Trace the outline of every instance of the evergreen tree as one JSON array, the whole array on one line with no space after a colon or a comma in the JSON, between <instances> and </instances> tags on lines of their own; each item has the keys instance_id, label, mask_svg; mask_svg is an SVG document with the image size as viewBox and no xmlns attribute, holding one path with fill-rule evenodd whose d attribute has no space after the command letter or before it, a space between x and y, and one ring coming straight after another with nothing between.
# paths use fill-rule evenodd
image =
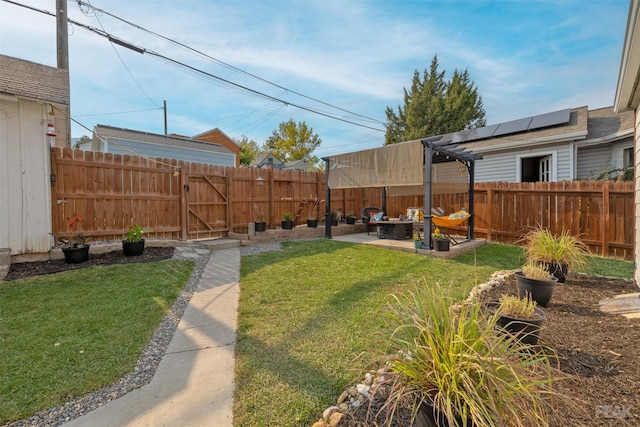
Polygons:
<instances>
[{"instance_id":1,"label":"evergreen tree","mask_svg":"<svg viewBox=\"0 0 640 427\"><path fill-rule=\"evenodd\" d=\"M445 81L445 71L438 72L437 54L432 60L429 72L425 68L422 80L419 73L415 69L411 89L404 88L404 106L398 106L397 115L391 107L386 108L387 120L385 138L385 145L478 127L486 126L485 114L482 99L478 92L477 88L471 80L467 70L462 73L455 69L451 81Z\"/></svg>"}]
</instances>

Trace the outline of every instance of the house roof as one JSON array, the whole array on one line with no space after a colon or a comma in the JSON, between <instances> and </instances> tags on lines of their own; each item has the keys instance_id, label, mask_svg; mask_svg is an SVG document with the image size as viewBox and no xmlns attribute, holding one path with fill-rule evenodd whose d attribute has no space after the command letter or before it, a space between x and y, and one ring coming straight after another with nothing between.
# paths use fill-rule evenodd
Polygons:
<instances>
[{"instance_id":1,"label":"house roof","mask_svg":"<svg viewBox=\"0 0 640 427\"><path fill-rule=\"evenodd\" d=\"M621 112L630 109L637 109L640 104L640 90L637 83L640 79L640 2L636 0L631 0L630 4L619 73L614 103L614 109Z\"/></svg>"},{"instance_id":2,"label":"house roof","mask_svg":"<svg viewBox=\"0 0 640 427\"><path fill-rule=\"evenodd\" d=\"M586 138L588 133L587 122L588 124L588 107L585 106L571 109L568 122L534 130L521 132L465 143L463 144L466 149L475 152L492 151L515 148L521 146L528 146L536 144L550 143L566 141L572 141ZM446 140L446 136L443 136L442 140Z\"/></svg>"},{"instance_id":3,"label":"house roof","mask_svg":"<svg viewBox=\"0 0 640 427\"><path fill-rule=\"evenodd\" d=\"M629 110L620 113L616 113L612 107L608 107L588 111L588 139L602 138L615 135L633 133L634 125L634 116L633 111Z\"/></svg>"},{"instance_id":4,"label":"house roof","mask_svg":"<svg viewBox=\"0 0 640 427\"><path fill-rule=\"evenodd\" d=\"M309 169L309 161L306 159L300 159L296 160L284 163L284 169L305 170Z\"/></svg>"},{"instance_id":5,"label":"house roof","mask_svg":"<svg viewBox=\"0 0 640 427\"><path fill-rule=\"evenodd\" d=\"M285 164L272 152L267 152L267 153L259 155L251 162L250 166L261 166L268 163L265 161L270 157L276 160L278 162L274 162L274 166L281 165Z\"/></svg>"},{"instance_id":6,"label":"house roof","mask_svg":"<svg viewBox=\"0 0 640 427\"><path fill-rule=\"evenodd\" d=\"M192 137L192 139L200 139L208 137L213 137L222 136L232 143L239 147L237 143L225 133L223 131L216 127L216 128L203 132Z\"/></svg>"},{"instance_id":7,"label":"house roof","mask_svg":"<svg viewBox=\"0 0 640 427\"><path fill-rule=\"evenodd\" d=\"M176 147L190 148L195 149L229 154L233 154L226 148L218 144L208 142L204 142L191 139L139 131L102 125L99 124L94 127L94 132L101 137L108 139L110 137L135 141L159 144Z\"/></svg>"},{"instance_id":8,"label":"house roof","mask_svg":"<svg viewBox=\"0 0 640 427\"><path fill-rule=\"evenodd\" d=\"M0 91L8 94L66 105L70 105L69 74L67 70L51 67L25 60L4 55L0 55Z\"/></svg>"}]
</instances>

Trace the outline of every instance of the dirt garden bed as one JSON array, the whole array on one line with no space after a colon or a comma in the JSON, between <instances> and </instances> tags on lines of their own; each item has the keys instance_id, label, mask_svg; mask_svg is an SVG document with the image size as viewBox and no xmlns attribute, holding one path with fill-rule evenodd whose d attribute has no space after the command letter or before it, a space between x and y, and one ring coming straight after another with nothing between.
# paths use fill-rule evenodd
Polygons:
<instances>
[{"instance_id":1,"label":"dirt garden bed","mask_svg":"<svg viewBox=\"0 0 640 427\"><path fill-rule=\"evenodd\" d=\"M632 281L571 274L566 283L557 285L550 306L546 309L547 319L538 344L554 348L558 355L560 369L571 377L562 383L561 392L571 397L571 402L557 402L551 420L551 426L604 426L637 425L640 415L640 325L640 319L628 319L620 315L606 314L600 311L599 304L601 300L624 294L638 292L638 288ZM368 405L363 405L355 413L344 416L338 427L359 427L383 425L384 417L380 413L376 418L375 413L384 404L384 391ZM502 294L517 295L516 279L512 276L502 284L483 294L483 300L497 299ZM393 425L405 425L409 417L405 408L396 418Z\"/></svg>"}]
</instances>

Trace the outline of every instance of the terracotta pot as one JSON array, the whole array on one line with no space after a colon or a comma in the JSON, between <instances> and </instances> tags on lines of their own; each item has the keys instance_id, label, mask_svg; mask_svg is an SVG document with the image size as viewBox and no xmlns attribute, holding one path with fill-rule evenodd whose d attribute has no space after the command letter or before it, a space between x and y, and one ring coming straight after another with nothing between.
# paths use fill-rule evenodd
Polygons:
<instances>
[{"instance_id":1,"label":"terracotta pot","mask_svg":"<svg viewBox=\"0 0 640 427\"><path fill-rule=\"evenodd\" d=\"M529 293L532 300L536 301L539 306L547 307L552 297L556 283L559 281L555 276L550 280L540 280L532 279L523 275L521 271L515 272L518 291L518 296L521 298L526 298Z\"/></svg>"},{"instance_id":2,"label":"terracotta pot","mask_svg":"<svg viewBox=\"0 0 640 427\"><path fill-rule=\"evenodd\" d=\"M85 246L73 248L62 248L63 254L64 252L65 259L67 263L72 263L76 264L88 261L89 257L89 253L90 245L85 245Z\"/></svg>"},{"instance_id":3,"label":"terracotta pot","mask_svg":"<svg viewBox=\"0 0 640 427\"><path fill-rule=\"evenodd\" d=\"M123 240L122 243L123 248L123 252L125 256L137 256L141 255L144 251L145 243L145 239L141 239L140 241L134 242L128 242Z\"/></svg>"}]
</instances>

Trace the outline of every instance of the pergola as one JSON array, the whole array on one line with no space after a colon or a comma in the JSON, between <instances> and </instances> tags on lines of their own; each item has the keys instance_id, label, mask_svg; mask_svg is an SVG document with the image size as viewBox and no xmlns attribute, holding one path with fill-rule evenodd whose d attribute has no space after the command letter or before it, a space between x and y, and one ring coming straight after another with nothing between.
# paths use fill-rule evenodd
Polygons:
<instances>
[{"instance_id":1,"label":"pergola","mask_svg":"<svg viewBox=\"0 0 640 427\"><path fill-rule=\"evenodd\" d=\"M398 195L415 194L424 194L424 224L425 246L431 248L431 236L432 216L431 211L434 179L438 186L440 193L453 192L462 192L461 188L469 192L469 215L467 229L467 239L473 239L474 215L474 177L475 161L481 159L481 155L472 152L440 135L439 136L384 146L379 148L326 157L322 159L326 162L326 191L325 236L331 239L330 204L331 189L350 188L375 187L383 189L383 204L388 192ZM462 166L466 171L464 182L460 178ZM441 165L453 163L454 168L446 167L438 169Z\"/></svg>"}]
</instances>

